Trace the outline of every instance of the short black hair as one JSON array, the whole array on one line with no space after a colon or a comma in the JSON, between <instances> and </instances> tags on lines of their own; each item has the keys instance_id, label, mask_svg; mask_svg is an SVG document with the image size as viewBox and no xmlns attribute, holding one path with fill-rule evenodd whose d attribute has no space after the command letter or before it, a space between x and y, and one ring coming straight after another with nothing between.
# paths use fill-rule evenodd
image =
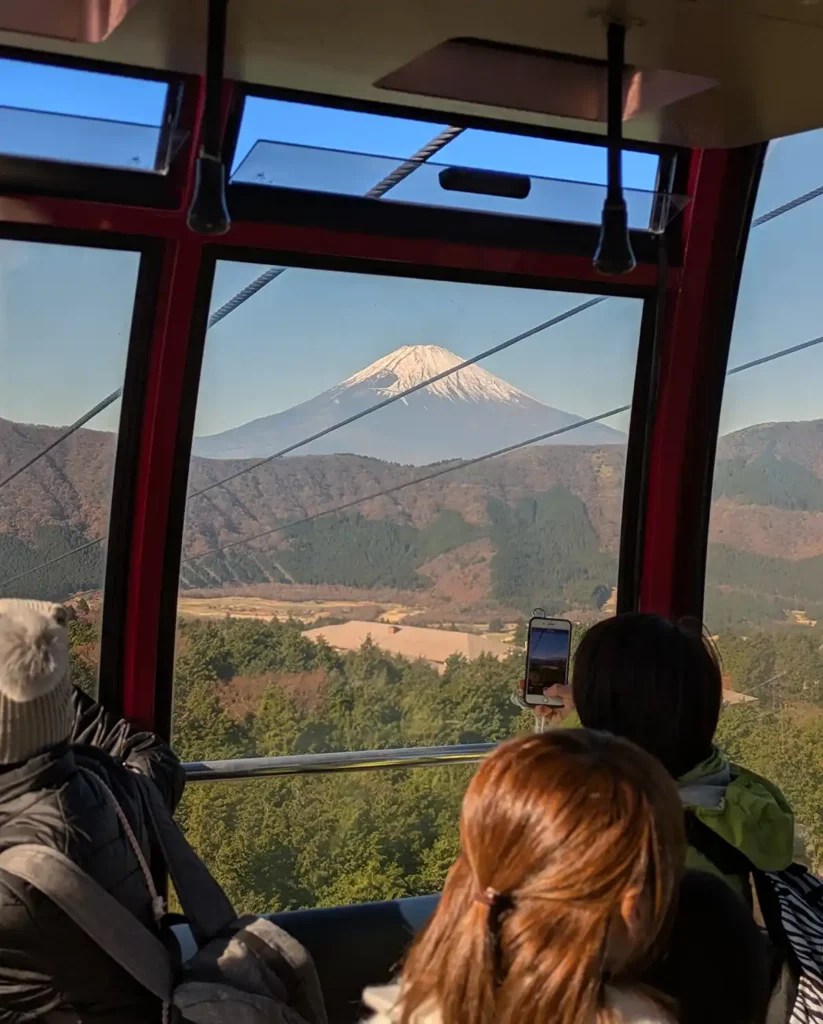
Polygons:
<instances>
[{"instance_id":1,"label":"short black hair","mask_svg":"<svg viewBox=\"0 0 823 1024\"><path fill-rule=\"evenodd\" d=\"M575 706L584 727L606 731L627 738L658 758L676 779L709 757L722 703L722 675L714 649L697 624L670 621L653 614L628 613L599 622L586 632L576 652L572 682Z\"/></svg>"}]
</instances>

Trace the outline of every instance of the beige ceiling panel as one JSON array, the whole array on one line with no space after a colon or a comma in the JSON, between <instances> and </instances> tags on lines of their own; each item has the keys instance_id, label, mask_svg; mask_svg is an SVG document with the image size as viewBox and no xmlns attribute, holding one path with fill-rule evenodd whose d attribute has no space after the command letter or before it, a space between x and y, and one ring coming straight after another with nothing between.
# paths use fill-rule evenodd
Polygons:
<instances>
[{"instance_id":1,"label":"beige ceiling panel","mask_svg":"<svg viewBox=\"0 0 823 1024\"><path fill-rule=\"evenodd\" d=\"M485 105L448 102L380 90L373 83L447 39L466 36L602 59L605 48L602 15L609 5L594 0L389 0L230 0L227 73L250 82L381 102L405 103L430 109L487 115L531 124L597 130L596 125ZM735 146L823 126L823 4L789 0L630 0L627 60L639 68L654 68L717 79L718 87L626 122L626 137L694 146ZM142 0L110 38L98 45L78 45L0 32L0 43L195 73L202 67L205 29L205 0Z\"/></svg>"}]
</instances>

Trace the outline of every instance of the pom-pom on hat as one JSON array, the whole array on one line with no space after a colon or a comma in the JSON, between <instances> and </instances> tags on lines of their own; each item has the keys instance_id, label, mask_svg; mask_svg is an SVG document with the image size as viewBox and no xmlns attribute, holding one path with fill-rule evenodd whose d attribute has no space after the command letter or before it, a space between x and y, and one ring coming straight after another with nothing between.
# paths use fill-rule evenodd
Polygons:
<instances>
[{"instance_id":1,"label":"pom-pom on hat","mask_svg":"<svg viewBox=\"0 0 823 1024\"><path fill-rule=\"evenodd\" d=\"M67 614L65 608L57 604L32 600L0 599L0 765L18 764L69 738L72 732L73 714L68 655Z\"/></svg>"}]
</instances>

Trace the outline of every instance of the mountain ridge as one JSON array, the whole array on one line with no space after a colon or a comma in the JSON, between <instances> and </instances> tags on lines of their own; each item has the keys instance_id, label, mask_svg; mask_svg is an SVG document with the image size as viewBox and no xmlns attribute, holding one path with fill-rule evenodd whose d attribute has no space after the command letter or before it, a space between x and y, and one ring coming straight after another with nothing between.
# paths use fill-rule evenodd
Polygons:
<instances>
[{"instance_id":1,"label":"mountain ridge","mask_svg":"<svg viewBox=\"0 0 823 1024\"><path fill-rule=\"evenodd\" d=\"M619 543L625 452L620 446L554 445L534 446L413 485L427 470L361 455L294 455L259 466L240 460L192 459L189 490L210 489L188 505L184 536L184 586L203 588L271 581L279 585L372 587L379 581L447 602L458 590L484 609L496 594L516 595L513 578L536 580L531 568L539 548L546 579L558 559L580 577L556 576L554 592L594 601L609 581ZM714 597L738 601L739 618L777 614L790 598L823 619L823 579L816 585L823 553L823 478L813 471L823 439L823 420L806 424L755 425L720 440L713 508L709 581ZM81 429L0 491L0 555L6 579L61 555L106 532L116 435ZM60 559L49 571L26 577L26 596L65 596L101 583L103 548L92 548L80 558ZM60 429L0 421L0 477L59 436ZM224 556L207 553L258 533L268 534L261 543L235 546ZM302 529L288 525L308 518L327 525ZM227 474L242 472L229 486L216 486ZM505 539L511 531L523 536L513 548ZM341 506L354 506L335 514L324 514ZM555 535L555 518L565 532Z\"/></svg>"}]
</instances>

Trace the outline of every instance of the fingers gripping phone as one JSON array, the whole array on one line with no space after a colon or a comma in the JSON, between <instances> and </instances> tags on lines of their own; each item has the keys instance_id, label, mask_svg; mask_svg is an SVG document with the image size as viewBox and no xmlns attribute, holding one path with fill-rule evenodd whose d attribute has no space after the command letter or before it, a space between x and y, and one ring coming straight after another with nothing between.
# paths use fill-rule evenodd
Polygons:
<instances>
[{"instance_id":1,"label":"fingers gripping phone","mask_svg":"<svg viewBox=\"0 0 823 1024\"><path fill-rule=\"evenodd\" d=\"M562 619L555 619L535 616L529 621L527 648L526 683L523 698L526 704L563 707L562 698L546 697L543 690L554 685L567 685L571 646L572 622Z\"/></svg>"}]
</instances>

